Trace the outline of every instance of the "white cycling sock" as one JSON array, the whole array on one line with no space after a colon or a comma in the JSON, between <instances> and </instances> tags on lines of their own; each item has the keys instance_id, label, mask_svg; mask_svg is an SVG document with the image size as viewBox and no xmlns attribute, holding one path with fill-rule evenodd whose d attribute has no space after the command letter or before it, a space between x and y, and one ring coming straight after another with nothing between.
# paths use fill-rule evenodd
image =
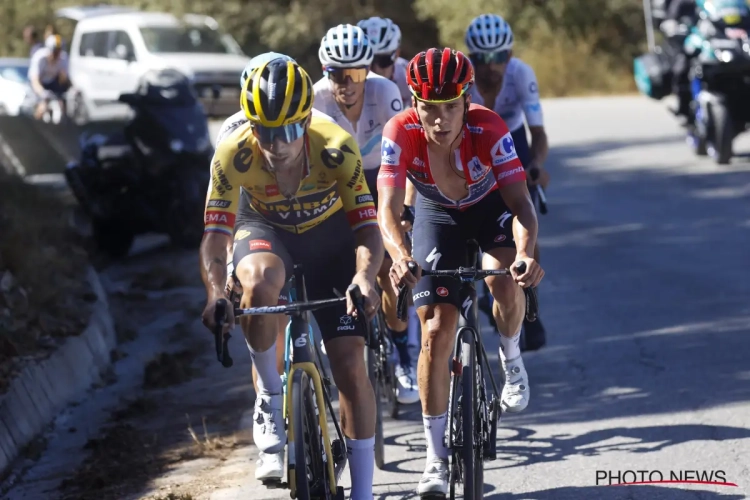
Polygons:
<instances>
[{"instance_id":1,"label":"white cycling sock","mask_svg":"<svg viewBox=\"0 0 750 500\"><path fill-rule=\"evenodd\" d=\"M419 346L420 344L420 334L421 326L419 318L416 312L416 308L414 306L410 306L408 310L408 345Z\"/></svg>"},{"instance_id":2,"label":"white cycling sock","mask_svg":"<svg viewBox=\"0 0 750 500\"><path fill-rule=\"evenodd\" d=\"M276 395L282 393L282 386L281 379L278 372L276 357L276 344L266 351L262 352L257 352L247 343L251 358L257 372L257 384L259 394L268 395Z\"/></svg>"},{"instance_id":3,"label":"white cycling sock","mask_svg":"<svg viewBox=\"0 0 750 500\"><path fill-rule=\"evenodd\" d=\"M375 436L365 439L353 439L346 437L346 442L348 458L348 463L350 471L351 485L350 500L373 500L374 451Z\"/></svg>"},{"instance_id":4,"label":"white cycling sock","mask_svg":"<svg viewBox=\"0 0 750 500\"><path fill-rule=\"evenodd\" d=\"M444 460L448 458L448 451L444 444L444 438L447 421L447 412L441 415L435 416L423 415L423 422L426 440L427 448L426 454L428 463L438 457Z\"/></svg>"},{"instance_id":5,"label":"white cycling sock","mask_svg":"<svg viewBox=\"0 0 750 500\"><path fill-rule=\"evenodd\" d=\"M516 358L521 355L520 347L519 343L520 339L521 331L520 331L512 337L507 337L501 334L500 337L500 344L499 354L502 360L511 360Z\"/></svg>"}]
</instances>

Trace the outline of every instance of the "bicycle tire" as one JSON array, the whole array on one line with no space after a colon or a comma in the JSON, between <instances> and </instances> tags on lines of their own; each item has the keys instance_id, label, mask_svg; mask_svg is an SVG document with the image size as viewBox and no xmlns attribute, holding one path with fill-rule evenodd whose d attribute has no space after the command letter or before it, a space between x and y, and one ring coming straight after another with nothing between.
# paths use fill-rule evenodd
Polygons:
<instances>
[{"instance_id":1,"label":"bicycle tire","mask_svg":"<svg viewBox=\"0 0 750 500\"><path fill-rule=\"evenodd\" d=\"M382 416L381 376L378 366L379 362L379 352L367 346L365 351L367 371L370 382L373 388L376 408L375 411L376 418L375 441L375 463L378 468L382 470L384 466L384 438Z\"/></svg>"},{"instance_id":2,"label":"bicycle tire","mask_svg":"<svg viewBox=\"0 0 750 500\"><path fill-rule=\"evenodd\" d=\"M311 381L307 373L302 370L296 370L293 375L292 388L292 413L294 433L296 500L309 500L317 497L316 492L322 487L326 492L328 478L322 458L322 446L319 426L314 403L314 395L311 389ZM324 497L330 499L330 493Z\"/></svg>"},{"instance_id":3,"label":"bicycle tire","mask_svg":"<svg viewBox=\"0 0 750 500\"><path fill-rule=\"evenodd\" d=\"M474 336L464 333L461 343L462 385L461 403L462 435L461 460L463 464L464 499L482 499L483 486L477 483L478 473L477 469L482 467L481 461L476 460L478 454L476 449L475 434L475 417L477 413L478 400L476 378L477 369L476 362L476 348Z\"/></svg>"}]
</instances>

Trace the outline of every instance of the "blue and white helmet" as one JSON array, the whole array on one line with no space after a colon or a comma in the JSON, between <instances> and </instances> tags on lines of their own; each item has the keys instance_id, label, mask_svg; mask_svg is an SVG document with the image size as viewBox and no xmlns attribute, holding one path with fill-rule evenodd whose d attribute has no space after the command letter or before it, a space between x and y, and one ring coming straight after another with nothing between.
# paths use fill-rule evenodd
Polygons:
<instances>
[{"instance_id":1,"label":"blue and white helmet","mask_svg":"<svg viewBox=\"0 0 750 500\"><path fill-rule=\"evenodd\" d=\"M400 47L401 39L401 32L399 27L388 18L372 17L359 21L357 24L365 33L371 44L375 55L389 55L394 53Z\"/></svg>"},{"instance_id":2,"label":"blue and white helmet","mask_svg":"<svg viewBox=\"0 0 750 500\"><path fill-rule=\"evenodd\" d=\"M485 14L475 17L467 28L465 40L470 53L486 53L512 49L514 40L513 34L509 25L503 18L498 15L492 14Z\"/></svg>"},{"instance_id":3,"label":"blue and white helmet","mask_svg":"<svg viewBox=\"0 0 750 500\"><path fill-rule=\"evenodd\" d=\"M323 67L344 68L350 68L368 66L372 63L374 56L373 49L365 33L360 27L349 24L342 24L330 29L322 39L319 51L319 59Z\"/></svg>"},{"instance_id":4,"label":"blue and white helmet","mask_svg":"<svg viewBox=\"0 0 750 500\"><path fill-rule=\"evenodd\" d=\"M283 59L281 60L297 63L294 59L284 54L273 52L267 52L262 54L258 55L251 59L242 72L240 82L241 88L243 88L248 75L255 69L261 65L276 59Z\"/></svg>"}]
</instances>

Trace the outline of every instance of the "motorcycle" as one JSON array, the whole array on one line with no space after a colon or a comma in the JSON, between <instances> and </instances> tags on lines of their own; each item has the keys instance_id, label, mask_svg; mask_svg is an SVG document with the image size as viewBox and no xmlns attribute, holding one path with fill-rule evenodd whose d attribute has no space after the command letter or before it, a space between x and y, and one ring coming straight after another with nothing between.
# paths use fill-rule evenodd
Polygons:
<instances>
[{"instance_id":1,"label":"motorcycle","mask_svg":"<svg viewBox=\"0 0 750 500\"><path fill-rule=\"evenodd\" d=\"M737 135L744 131L750 122L750 101L746 97L750 92L750 42L747 37L750 26L750 12L744 0L697 0L697 22L690 27L682 23L677 34L682 36L683 49L690 62L688 78L692 100L687 123L688 141L698 156L710 155L718 164L728 164L733 154L732 144ZM668 43L655 47L652 33L649 37L650 52L634 60L634 73L637 86L642 93L652 98L659 100L671 93L671 60L675 56ZM647 31L651 32L650 19L647 15ZM644 11L650 10L644 3Z\"/></svg>"},{"instance_id":2,"label":"motorcycle","mask_svg":"<svg viewBox=\"0 0 750 500\"><path fill-rule=\"evenodd\" d=\"M191 249L200 243L203 232L203 213L210 172L209 167L214 151L210 140L206 115L188 79L178 71L164 70L145 74L135 93L121 94L118 100L129 105L134 110L134 116L121 131L109 136L94 134L81 136L81 159L68 164L65 173L67 182L83 210L91 220L92 232L99 249L115 258L124 256L129 252L136 235L148 232L166 233L173 244Z\"/></svg>"}]
</instances>

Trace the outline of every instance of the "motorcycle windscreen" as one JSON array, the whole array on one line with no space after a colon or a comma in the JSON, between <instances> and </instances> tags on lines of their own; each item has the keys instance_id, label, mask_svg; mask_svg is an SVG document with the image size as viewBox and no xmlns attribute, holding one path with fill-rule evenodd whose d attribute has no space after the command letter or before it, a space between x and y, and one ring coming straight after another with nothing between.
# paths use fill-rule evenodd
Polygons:
<instances>
[{"instance_id":1,"label":"motorcycle windscreen","mask_svg":"<svg viewBox=\"0 0 750 500\"><path fill-rule=\"evenodd\" d=\"M211 145L208 128L207 119L202 106L196 101L191 105L175 106L165 105L145 108L153 120L158 123L169 141L170 147L175 153L202 153L208 150Z\"/></svg>"}]
</instances>

